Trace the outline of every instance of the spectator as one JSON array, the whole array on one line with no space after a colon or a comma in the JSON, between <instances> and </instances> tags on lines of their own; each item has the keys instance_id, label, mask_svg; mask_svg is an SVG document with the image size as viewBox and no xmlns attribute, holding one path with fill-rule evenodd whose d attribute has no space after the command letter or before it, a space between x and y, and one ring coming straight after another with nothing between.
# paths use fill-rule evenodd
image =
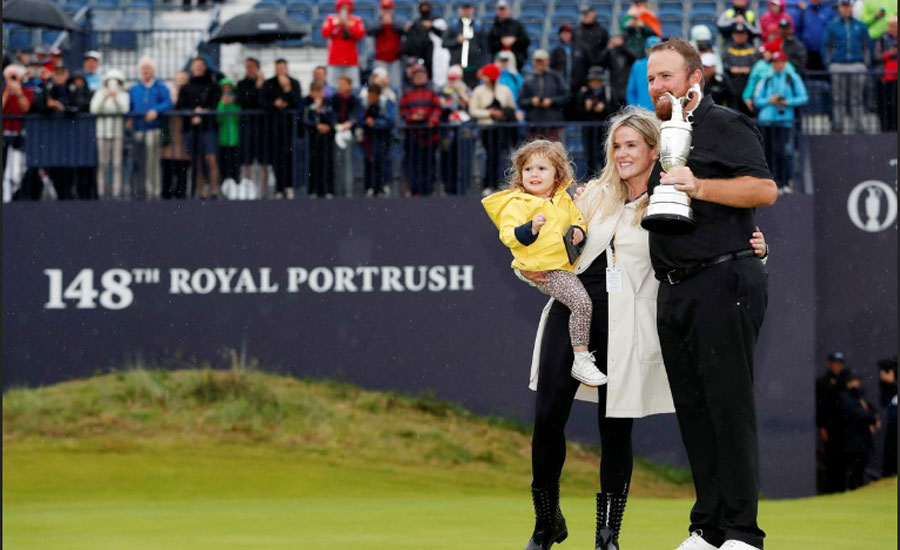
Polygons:
<instances>
[{"instance_id":1,"label":"spectator","mask_svg":"<svg viewBox=\"0 0 900 550\"><path fill-rule=\"evenodd\" d=\"M822 57L831 74L833 105L833 123L836 131L846 134L851 134L861 127L861 120L863 113L863 96L865 85L865 72L868 68L871 55L871 47L867 26L852 16L852 0L840 0L839 7L840 17L829 23L822 45Z\"/></svg>"},{"instance_id":2,"label":"spectator","mask_svg":"<svg viewBox=\"0 0 900 550\"><path fill-rule=\"evenodd\" d=\"M41 62L37 59L33 59L28 66L22 85L26 88L31 89L39 99L39 97L45 83L49 80L50 74Z\"/></svg>"},{"instance_id":3,"label":"spectator","mask_svg":"<svg viewBox=\"0 0 900 550\"><path fill-rule=\"evenodd\" d=\"M540 136L546 139L558 139L561 133L561 128L553 128L547 127L546 123L553 122L561 122L565 120L563 111L570 95L568 86L561 75L549 69L549 54L544 50L540 49L533 52L532 61L535 69L534 73L526 78L521 89L518 101L519 106L525 113L526 122L539 124L531 129L532 138Z\"/></svg>"},{"instance_id":4,"label":"spectator","mask_svg":"<svg viewBox=\"0 0 900 550\"><path fill-rule=\"evenodd\" d=\"M760 34L756 24L756 16L755 12L747 7L747 0L733 0L731 7L723 11L717 20L717 27L723 38L727 40L731 38L733 34L735 25L741 24L749 33L755 36Z\"/></svg>"},{"instance_id":5,"label":"spectator","mask_svg":"<svg viewBox=\"0 0 900 550\"><path fill-rule=\"evenodd\" d=\"M169 91L163 82L155 77L155 64L150 58L144 58L139 61L140 80L133 85L129 91L130 99L130 112L134 117L129 118L128 123L134 128L134 161L137 169L132 179L135 188L139 183L143 185L143 194L149 199L159 199L161 195L160 154L159 138L163 120L159 116L170 110L173 106Z\"/></svg>"},{"instance_id":6,"label":"spectator","mask_svg":"<svg viewBox=\"0 0 900 550\"><path fill-rule=\"evenodd\" d=\"M609 41L607 47L601 54L599 58L599 65L607 69L609 77L608 84L611 92L613 104L612 110L615 111L627 104L626 93L627 87L630 77L631 68L637 57L625 46L623 35L615 35Z\"/></svg>"},{"instance_id":7,"label":"spectator","mask_svg":"<svg viewBox=\"0 0 900 550\"><path fill-rule=\"evenodd\" d=\"M399 102L397 95L390 87L389 82L389 76L385 68L376 67L371 73L369 81L370 85L374 83L379 85L381 89L380 94L385 97L393 103L395 108L393 111L397 115L396 108ZM360 92L359 96L360 100L364 100L367 96L368 91L364 88Z\"/></svg>"},{"instance_id":8,"label":"spectator","mask_svg":"<svg viewBox=\"0 0 900 550\"><path fill-rule=\"evenodd\" d=\"M621 18L619 27L624 36L626 46L636 59L646 58L645 44L648 37L655 36L662 38L662 30L658 19L652 11L648 8L646 0L634 0L632 4L627 11Z\"/></svg>"},{"instance_id":9,"label":"spectator","mask_svg":"<svg viewBox=\"0 0 900 550\"><path fill-rule=\"evenodd\" d=\"M517 67L523 67L527 58L528 48L531 42L522 24L511 16L511 8L507 0L500 0L495 4L496 16L488 35L488 44L492 59L501 51L511 51L515 55Z\"/></svg>"},{"instance_id":10,"label":"spectator","mask_svg":"<svg viewBox=\"0 0 900 550\"><path fill-rule=\"evenodd\" d=\"M310 197L327 198L333 198L334 194L334 117L330 102L324 96L324 83L315 81L310 84L310 92L308 97L304 98L303 109L303 124L308 154L308 179L307 192Z\"/></svg>"},{"instance_id":11,"label":"spectator","mask_svg":"<svg viewBox=\"0 0 900 550\"><path fill-rule=\"evenodd\" d=\"M550 69L562 75L570 90L580 90L586 81L587 66L584 51L574 45L572 41L572 27L565 23L559 30L560 43L550 52ZM573 120L577 117L574 93L564 111L567 120Z\"/></svg>"},{"instance_id":12,"label":"spectator","mask_svg":"<svg viewBox=\"0 0 900 550\"><path fill-rule=\"evenodd\" d=\"M74 168L74 184L78 199L97 199L96 183L97 179L96 174L97 170L96 163L96 158L92 159L81 159L81 165ZM83 75L80 71L70 76L68 87L70 91L68 109L70 114L89 113L92 94ZM94 122L86 120L78 120L76 124L86 124Z\"/></svg>"},{"instance_id":13,"label":"spectator","mask_svg":"<svg viewBox=\"0 0 900 550\"><path fill-rule=\"evenodd\" d=\"M582 130L583 145L586 156L588 177L600 174L605 163L605 153L602 149L602 141L605 134L605 127L599 124L606 121L615 110L610 90L604 85L604 69L598 65L590 68L588 72L587 85L582 87L579 91L575 103L580 115L578 119L592 124L584 126Z\"/></svg>"},{"instance_id":14,"label":"spectator","mask_svg":"<svg viewBox=\"0 0 900 550\"><path fill-rule=\"evenodd\" d=\"M468 107L472 93L462 80L462 67L454 66L448 70L448 82L439 93L442 112L441 117L442 126L441 133L441 178L446 195L464 195L470 186L471 173L470 164L474 153L472 145L471 128L461 126L472 118L468 115ZM514 58L512 52L500 52Z\"/></svg>"},{"instance_id":15,"label":"spectator","mask_svg":"<svg viewBox=\"0 0 900 550\"><path fill-rule=\"evenodd\" d=\"M716 62L716 73L720 74L724 73L721 58L714 46L713 34L709 27L704 24L693 25L690 31L690 43L697 49L700 54L709 53L713 54Z\"/></svg>"},{"instance_id":16,"label":"spectator","mask_svg":"<svg viewBox=\"0 0 900 550\"><path fill-rule=\"evenodd\" d=\"M34 108L44 113L50 117L58 117L68 113L74 114L76 111L71 105L74 93L68 85L69 75L68 69L63 64L59 64L55 66L51 80L46 83L40 95L40 105ZM74 186L74 174L75 168L67 166L47 166L46 171L53 184L58 200L67 200L75 197Z\"/></svg>"},{"instance_id":17,"label":"spectator","mask_svg":"<svg viewBox=\"0 0 900 550\"><path fill-rule=\"evenodd\" d=\"M354 0L336 0L335 9L337 13L329 14L323 22L321 32L324 38L329 39L327 77L328 83L333 86L337 86L337 78L342 74L347 74L352 78L354 87L359 86L360 82L358 63L358 43L365 37L365 27L361 17L352 14Z\"/></svg>"},{"instance_id":18,"label":"spectator","mask_svg":"<svg viewBox=\"0 0 900 550\"><path fill-rule=\"evenodd\" d=\"M412 196L426 196L431 195L435 172L435 151L440 138L436 127L440 124L441 110L440 98L430 85L427 73L423 65L418 65L413 68L413 85L402 97L400 103L400 113L407 127L405 133L406 151L405 149L406 172L409 182L409 191Z\"/></svg>"},{"instance_id":19,"label":"spectator","mask_svg":"<svg viewBox=\"0 0 900 550\"><path fill-rule=\"evenodd\" d=\"M84 54L83 63L83 73L86 81L91 92L95 92L100 89L102 85L100 69L100 64L103 56L97 50L90 50Z\"/></svg>"},{"instance_id":20,"label":"spectator","mask_svg":"<svg viewBox=\"0 0 900 550\"><path fill-rule=\"evenodd\" d=\"M745 24L739 23L732 27L731 40L725 45L723 59L722 59L724 71L736 95L733 107L748 116L753 116L753 112L748 104L742 101L739 96L747 86L751 69L756 62L759 54L749 41L749 32Z\"/></svg>"},{"instance_id":21,"label":"spectator","mask_svg":"<svg viewBox=\"0 0 900 550\"><path fill-rule=\"evenodd\" d=\"M49 53L50 57L45 65L50 72L54 71L56 66L65 64L63 58L62 51L58 48L52 48Z\"/></svg>"},{"instance_id":22,"label":"spectator","mask_svg":"<svg viewBox=\"0 0 900 550\"><path fill-rule=\"evenodd\" d=\"M574 78L568 81L575 87L571 89L578 89L585 84L587 71L589 67L603 64L600 58L601 54L606 50L609 40L609 32L607 28L596 20L596 12L590 4L586 4L581 8L579 25L574 29L572 40L583 61L574 67Z\"/></svg>"},{"instance_id":23,"label":"spectator","mask_svg":"<svg viewBox=\"0 0 900 550\"><path fill-rule=\"evenodd\" d=\"M396 118L396 104L383 93L384 89L379 83L371 82L366 89L366 94L358 104L357 125L362 135L361 139L364 161L364 184L367 197L373 197L382 193L390 195L390 160L389 155L392 129Z\"/></svg>"},{"instance_id":24,"label":"spectator","mask_svg":"<svg viewBox=\"0 0 900 550\"><path fill-rule=\"evenodd\" d=\"M655 110L654 104L649 92L647 84L647 64L648 60L646 53L632 65L628 82L626 93L626 101L628 105L640 106L650 110ZM660 38L653 36L647 38L645 48L645 52L649 52L650 48L661 42Z\"/></svg>"},{"instance_id":25,"label":"spectator","mask_svg":"<svg viewBox=\"0 0 900 550\"><path fill-rule=\"evenodd\" d=\"M881 426L880 420L871 406L864 397L859 376L848 370L844 370L841 376L842 388L838 395L838 402L842 434L842 445L844 470L839 492L856 489L865 484L865 472L873 447L873 435Z\"/></svg>"},{"instance_id":26,"label":"spectator","mask_svg":"<svg viewBox=\"0 0 900 550\"><path fill-rule=\"evenodd\" d=\"M277 59L275 65L275 76L265 81L261 94L261 102L270 114L270 140L272 153L272 162L275 174L276 198L294 199L293 179L294 175L294 144L297 131L295 125L297 111L301 108L302 94L300 82L289 75L287 60Z\"/></svg>"},{"instance_id":27,"label":"spectator","mask_svg":"<svg viewBox=\"0 0 900 550\"><path fill-rule=\"evenodd\" d=\"M463 69L463 80L470 88L474 88L478 82L478 70L490 62L490 50L488 40L488 34L474 18L475 7L472 0L461 0L458 6L458 18L444 35L443 46L450 51L450 65L460 65Z\"/></svg>"},{"instance_id":28,"label":"spectator","mask_svg":"<svg viewBox=\"0 0 900 550\"><path fill-rule=\"evenodd\" d=\"M418 5L418 17L412 22L405 26L406 35L402 47L402 53L415 63L420 62L426 67L428 74L433 74L433 55L435 47L432 37L443 37L444 31L434 26L435 22L440 21L442 25L446 25L442 19L432 11L432 5L430 0L421 0ZM394 90L399 93L403 87L398 85Z\"/></svg>"},{"instance_id":29,"label":"spectator","mask_svg":"<svg viewBox=\"0 0 900 550\"><path fill-rule=\"evenodd\" d=\"M786 10L786 0L769 0L768 5L768 11L761 16L760 21L760 28L761 38L763 42L767 42L778 37L778 26L781 19L787 18L793 30L794 22L792 16Z\"/></svg>"},{"instance_id":30,"label":"spectator","mask_svg":"<svg viewBox=\"0 0 900 550\"><path fill-rule=\"evenodd\" d=\"M783 18L779 22L779 37L776 39L780 44L782 50L786 55L788 59L794 66L796 70L802 73L806 71L807 67L807 52L805 47L801 41L793 34L793 30L788 20Z\"/></svg>"},{"instance_id":31,"label":"spectator","mask_svg":"<svg viewBox=\"0 0 900 550\"><path fill-rule=\"evenodd\" d=\"M334 177L337 188L337 192L342 193L349 197L353 195L354 189L353 151L352 144L352 130L357 111L358 99L353 95L352 80L345 75L338 79L338 92L331 97L331 108L333 115L338 148L334 149L334 162L335 172Z\"/></svg>"},{"instance_id":32,"label":"spectator","mask_svg":"<svg viewBox=\"0 0 900 550\"><path fill-rule=\"evenodd\" d=\"M736 97L729 80L722 75L716 72L716 56L710 52L701 54L701 60L705 82L703 94L710 96L715 104L731 108L735 108Z\"/></svg>"},{"instance_id":33,"label":"spectator","mask_svg":"<svg viewBox=\"0 0 900 550\"><path fill-rule=\"evenodd\" d=\"M773 71L771 64L774 53L780 51L780 46L774 39L760 47L759 50L761 56L751 69L747 85L742 94L742 99L756 117L757 111L754 101L755 94L761 81L768 77ZM787 72L797 73L792 64L788 61L786 67Z\"/></svg>"},{"instance_id":34,"label":"spectator","mask_svg":"<svg viewBox=\"0 0 900 550\"><path fill-rule=\"evenodd\" d=\"M187 197L187 175L190 164L190 157L187 152L184 141L184 117L178 116L171 116L166 118L160 137L162 165L162 190L161 195L163 199L182 199ZM189 79L189 74L184 71L177 71L173 77L172 82L172 99L176 106L179 102L181 91Z\"/></svg>"},{"instance_id":35,"label":"spectator","mask_svg":"<svg viewBox=\"0 0 900 550\"><path fill-rule=\"evenodd\" d=\"M192 193L202 198L216 199L218 194L219 171L218 158L218 138L214 117L200 115L213 113L217 108L220 92L217 82L203 58L198 56L190 62L190 77L187 83L181 88L175 108L182 111L194 111L197 115L185 118L182 129L185 134L185 143L192 162L192 171L195 184Z\"/></svg>"},{"instance_id":36,"label":"spectator","mask_svg":"<svg viewBox=\"0 0 900 550\"><path fill-rule=\"evenodd\" d=\"M486 196L494 192L503 178L503 173L506 157L512 144L513 129L491 127L496 123L510 123L516 121L516 103L510 90L505 85L499 84L500 70L496 65L488 64L478 73L483 83L474 89L469 107L469 113L478 123L483 147L486 154L482 195Z\"/></svg>"},{"instance_id":37,"label":"spectator","mask_svg":"<svg viewBox=\"0 0 900 550\"><path fill-rule=\"evenodd\" d=\"M873 41L880 39L887 30L889 21L893 17L897 16L898 10L898 4L896 0L864 0L859 19L868 26L869 36Z\"/></svg>"},{"instance_id":38,"label":"spectator","mask_svg":"<svg viewBox=\"0 0 900 550\"><path fill-rule=\"evenodd\" d=\"M245 77L237 83L236 92L236 101L241 110L239 137L240 158L242 175L241 186L246 188L253 185L253 165L257 164L257 173L256 184L259 190L257 195L261 198L265 197L267 174L267 165L272 163L267 154L270 148L266 143L267 134L265 117L261 114L248 114L247 111L262 111L261 95L265 80L264 76L260 68L259 60L253 57L248 57L245 61Z\"/></svg>"},{"instance_id":39,"label":"spectator","mask_svg":"<svg viewBox=\"0 0 900 550\"><path fill-rule=\"evenodd\" d=\"M394 0L380 0L380 13L373 26L368 29L368 34L374 37L374 67L383 67L388 71L391 87L397 90L401 89L403 77L401 54L403 47L403 37L406 31L406 22L396 19L394 9Z\"/></svg>"},{"instance_id":40,"label":"spectator","mask_svg":"<svg viewBox=\"0 0 900 550\"><path fill-rule=\"evenodd\" d=\"M885 433L882 469L882 478L897 476L897 416L898 408L897 397L898 393L897 372L897 355L890 358L884 359L878 362L879 374L879 388L881 405L885 412Z\"/></svg>"},{"instance_id":41,"label":"spectator","mask_svg":"<svg viewBox=\"0 0 900 550\"><path fill-rule=\"evenodd\" d=\"M808 95L803 81L796 73L786 71L787 57L783 51L776 51L773 55L771 64L773 72L761 82L754 97L754 103L759 111L758 122L762 133L767 162L781 193L791 193L792 189L790 184L793 174L795 108L808 103Z\"/></svg>"},{"instance_id":42,"label":"spectator","mask_svg":"<svg viewBox=\"0 0 900 550\"><path fill-rule=\"evenodd\" d=\"M818 493L823 494L836 493L841 485L844 469L843 464L838 395L841 389L841 374L844 368L845 360L844 354L840 352L831 352L827 358L827 370L823 375L816 379L815 388L815 395L816 405L815 412L818 435L817 442L817 456L821 458L821 470L822 474L818 479Z\"/></svg>"},{"instance_id":43,"label":"spectator","mask_svg":"<svg viewBox=\"0 0 900 550\"><path fill-rule=\"evenodd\" d=\"M325 95L325 99L330 99L336 91L336 88L331 86L328 81L327 68L324 66L318 65L313 70L311 84L315 82L320 82L323 87L323 92Z\"/></svg>"},{"instance_id":44,"label":"spectator","mask_svg":"<svg viewBox=\"0 0 900 550\"><path fill-rule=\"evenodd\" d=\"M495 62L500 71L500 76L498 82L508 87L513 94L514 99L517 103L519 92L523 83L523 77L517 70L516 60L512 52L503 51L498 53Z\"/></svg>"},{"instance_id":45,"label":"spectator","mask_svg":"<svg viewBox=\"0 0 900 550\"><path fill-rule=\"evenodd\" d=\"M112 168L112 181L111 198L121 198L122 188L122 164L124 125L123 116L129 111L130 97L122 88L125 76L118 69L109 69L106 74L102 88L94 93L91 101L90 112L98 116L96 123L96 134L98 150L98 165L97 184L99 197L103 198L107 196L106 192L107 170Z\"/></svg>"},{"instance_id":46,"label":"spectator","mask_svg":"<svg viewBox=\"0 0 900 550\"><path fill-rule=\"evenodd\" d=\"M822 43L829 22L837 16L833 8L819 0L809 0L808 4L802 1L798 5L797 18L795 24L795 32L807 50L807 70L812 71L824 71L826 67L821 56Z\"/></svg>"},{"instance_id":47,"label":"spectator","mask_svg":"<svg viewBox=\"0 0 900 550\"><path fill-rule=\"evenodd\" d=\"M897 131L897 105L898 85L897 46L898 42L897 27L897 16L895 15L889 20L887 30L877 42L875 58L880 61L881 76L878 84L878 107L882 132Z\"/></svg>"},{"instance_id":48,"label":"spectator","mask_svg":"<svg viewBox=\"0 0 900 550\"><path fill-rule=\"evenodd\" d=\"M231 79L224 78L219 81L221 92L221 98L217 106L217 120L218 124L220 163L223 181L223 190L227 185L234 190L240 178L239 155L240 123L240 116L241 108L236 99L235 84Z\"/></svg>"}]
</instances>

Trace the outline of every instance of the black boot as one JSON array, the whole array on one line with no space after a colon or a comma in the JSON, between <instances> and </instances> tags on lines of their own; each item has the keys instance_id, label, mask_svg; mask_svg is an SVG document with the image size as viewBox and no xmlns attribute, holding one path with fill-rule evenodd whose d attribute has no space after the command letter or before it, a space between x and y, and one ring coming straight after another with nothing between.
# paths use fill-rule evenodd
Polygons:
<instances>
[{"instance_id":1,"label":"black boot","mask_svg":"<svg viewBox=\"0 0 900 550\"><path fill-rule=\"evenodd\" d=\"M595 550L619 550L618 540L627 499L627 493L616 494L608 493L597 493L597 520L595 540Z\"/></svg>"},{"instance_id":2,"label":"black boot","mask_svg":"<svg viewBox=\"0 0 900 550\"><path fill-rule=\"evenodd\" d=\"M566 524L559 505L560 488L558 484L544 489L532 489L532 494L536 519L533 534L525 549L526 550L549 550L552 544L564 541L568 535Z\"/></svg>"}]
</instances>

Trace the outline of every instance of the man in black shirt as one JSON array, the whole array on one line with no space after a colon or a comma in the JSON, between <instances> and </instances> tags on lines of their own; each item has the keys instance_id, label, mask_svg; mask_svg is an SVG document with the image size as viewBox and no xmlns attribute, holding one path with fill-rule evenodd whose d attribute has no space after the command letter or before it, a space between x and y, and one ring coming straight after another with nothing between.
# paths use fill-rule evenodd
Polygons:
<instances>
[{"instance_id":1,"label":"man in black shirt","mask_svg":"<svg viewBox=\"0 0 900 550\"><path fill-rule=\"evenodd\" d=\"M751 120L732 110L714 104L707 96L699 104L693 99L685 108L693 110L692 149L686 166L675 167L663 174L658 163L650 179L650 190L661 184L670 184L691 196L696 229L683 235L650 233L650 259L657 278L661 281L658 298L658 332L683 440L691 466L697 497L690 516L690 536L680 548L687 550L750 550L763 547L764 532L757 525L758 497L758 448L753 391L753 351L767 304L767 273L748 245L747 236L754 231L754 207L774 204L778 191L766 165L759 132ZM649 92L661 121L671 118L671 105L664 95L665 91L682 98L692 85L704 83L699 53L685 40L671 39L651 48L648 63Z\"/></svg>"},{"instance_id":2,"label":"man in black shirt","mask_svg":"<svg viewBox=\"0 0 900 550\"><path fill-rule=\"evenodd\" d=\"M265 80L258 59L249 56L245 61L246 76L237 83L236 100L242 111L240 119L239 134L240 161L242 166L242 178L252 180L253 164L257 163L257 177L256 181L259 186L259 198L265 197L266 183L266 165L271 164L271 160L263 153L269 149L263 146L266 142L265 131L265 115L251 111L262 111L260 96Z\"/></svg>"}]
</instances>

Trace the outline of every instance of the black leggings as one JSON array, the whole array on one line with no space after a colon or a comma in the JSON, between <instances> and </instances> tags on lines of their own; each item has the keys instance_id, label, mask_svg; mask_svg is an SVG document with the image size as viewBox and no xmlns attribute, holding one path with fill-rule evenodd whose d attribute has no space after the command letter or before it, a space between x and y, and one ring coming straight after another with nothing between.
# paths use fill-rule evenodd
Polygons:
<instances>
[{"instance_id":1,"label":"black leggings","mask_svg":"<svg viewBox=\"0 0 900 550\"><path fill-rule=\"evenodd\" d=\"M558 483L566 456L565 428L579 383L570 374L573 358L568 326L569 309L556 301L552 307L543 333L532 448L533 488L543 488ZM606 418L607 385L598 387L598 417L602 454L600 466L601 491L612 493L626 493L631 479L633 465L632 434L633 418ZM598 273L606 267L605 257L601 255L580 278L592 299L593 309L589 348L596 353L597 364L601 371L606 371L608 327L608 303L606 299L605 280Z\"/></svg>"}]
</instances>

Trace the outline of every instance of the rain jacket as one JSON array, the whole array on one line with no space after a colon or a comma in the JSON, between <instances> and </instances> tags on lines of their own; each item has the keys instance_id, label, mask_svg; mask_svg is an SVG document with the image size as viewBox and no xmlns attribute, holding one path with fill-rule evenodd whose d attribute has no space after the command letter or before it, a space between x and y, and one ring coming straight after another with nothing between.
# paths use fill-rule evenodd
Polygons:
<instances>
[{"instance_id":1,"label":"rain jacket","mask_svg":"<svg viewBox=\"0 0 900 550\"><path fill-rule=\"evenodd\" d=\"M828 26L821 47L821 54L826 66L832 63L863 63L870 66L871 46L869 35L869 31L865 24L856 19L840 17L831 21Z\"/></svg>"},{"instance_id":2,"label":"rain jacket","mask_svg":"<svg viewBox=\"0 0 900 550\"><path fill-rule=\"evenodd\" d=\"M587 234L587 225L584 218L567 192L568 184L560 186L551 200L529 194L519 189L509 189L495 193L483 199L482 203L489 217L499 229L501 241L513 252L512 268L524 271L574 270L574 265L569 263L563 238L568 229L574 225ZM543 213L548 218L535 239L531 232L531 220L539 213ZM534 239L530 244L524 244L519 238Z\"/></svg>"},{"instance_id":3,"label":"rain jacket","mask_svg":"<svg viewBox=\"0 0 900 550\"><path fill-rule=\"evenodd\" d=\"M339 12L342 6L347 4L350 8L349 23L346 27L341 25L338 13L329 14L323 22L321 33L323 37L330 40L328 52L328 65L335 66L358 66L358 53L357 42L363 39L366 33L363 21L359 16L352 15L353 5L353 0L337 0L334 11Z\"/></svg>"},{"instance_id":4,"label":"rain jacket","mask_svg":"<svg viewBox=\"0 0 900 550\"><path fill-rule=\"evenodd\" d=\"M795 27L793 17L787 11L787 4L786 0L774 0L781 7L780 11L777 15L771 11L767 11L760 17L759 26L762 41L766 42L780 35L778 29L779 21L783 18L789 20L791 24L792 33Z\"/></svg>"},{"instance_id":5,"label":"rain jacket","mask_svg":"<svg viewBox=\"0 0 900 550\"><path fill-rule=\"evenodd\" d=\"M760 126L778 126L789 127L793 126L795 115L795 107L806 105L808 101L808 94L801 78L794 73L790 73L786 69L779 73L774 71L760 83L754 98L754 104L759 109L758 122ZM784 96L788 106L782 108L772 105L769 101L770 97L777 94Z\"/></svg>"},{"instance_id":6,"label":"rain jacket","mask_svg":"<svg viewBox=\"0 0 900 550\"><path fill-rule=\"evenodd\" d=\"M865 0L859 18L862 22L868 26L869 37L873 40L877 40L886 32L889 20L892 16L896 16L898 12L898 5L897 0ZM879 19L876 16L881 9L885 9L885 15Z\"/></svg>"},{"instance_id":7,"label":"rain jacket","mask_svg":"<svg viewBox=\"0 0 900 550\"><path fill-rule=\"evenodd\" d=\"M173 108L173 104L169 91L162 80L154 79L150 86L146 86L141 80L136 83L129 89L130 103L130 113L142 116L133 119L134 129L140 132L162 128L163 117L158 116L153 122L146 121L144 117L151 109L155 111L160 115Z\"/></svg>"},{"instance_id":8,"label":"rain jacket","mask_svg":"<svg viewBox=\"0 0 900 550\"><path fill-rule=\"evenodd\" d=\"M750 73L747 84L742 93L742 101L753 100L756 92L761 82L774 73L774 70L769 62L764 59L759 59L753 66ZM785 67L785 71L793 74L797 74L795 67L788 61Z\"/></svg>"},{"instance_id":9,"label":"rain jacket","mask_svg":"<svg viewBox=\"0 0 900 550\"><path fill-rule=\"evenodd\" d=\"M795 33L800 39L808 50L820 51L828 24L838 15L833 8L824 4L814 5L809 4L805 9L799 11L795 24Z\"/></svg>"},{"instance_id":10,"label":"rain jacket","mask_svg":"<svg viewBox=\"0 0 900 550\"><path fill-rule=\"evenodd\" d=\"M107 93L108 89L104 87L94 93L90 106L90 112L97 115L96 126L96 137L100 139L124 138L124 120L121 115L127 114L130 106L130 95L125 91L120 89L114 97L109 97ZM117 115L115 116L101 116L103 115Z\"/></svg>"}]
</instances>

